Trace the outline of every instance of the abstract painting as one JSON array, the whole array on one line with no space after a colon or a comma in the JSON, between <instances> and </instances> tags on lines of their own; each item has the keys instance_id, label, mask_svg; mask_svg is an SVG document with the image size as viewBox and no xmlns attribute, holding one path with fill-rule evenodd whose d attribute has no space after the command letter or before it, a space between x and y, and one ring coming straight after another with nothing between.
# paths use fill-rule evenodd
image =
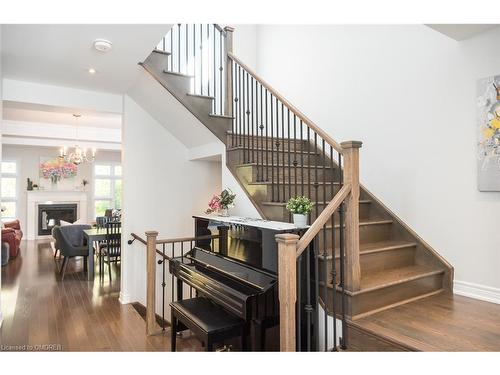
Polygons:
<instances>
[{"instance_id":1,"label":"abstract painting","mask_svg":"<svg viewBox=\"0 0 500 375\"><path fill-rule=\"evenodd\" d=\"M478 141L478 187L479 191L500 191L500 75L497 75L478 80L477 85L477 119Z\"/></svg>"}]
</instances>

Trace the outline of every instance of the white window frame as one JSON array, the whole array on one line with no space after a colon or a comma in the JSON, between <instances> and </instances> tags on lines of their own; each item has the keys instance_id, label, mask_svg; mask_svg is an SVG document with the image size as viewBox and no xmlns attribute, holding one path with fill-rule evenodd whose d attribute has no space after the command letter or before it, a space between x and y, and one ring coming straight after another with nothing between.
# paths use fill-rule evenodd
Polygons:
<instances>
[{"instance_id":1,"label":"white window frame","mask_svg":"<svg viewBox=\"0 0 500 375\"><path fill-rule=\"evenodd\" d=\"M20 173L20 164L18 160L14 159L6 159L0 161L2 162L11 163L15 163L16 167L16 173L5 173L1 172L1 163L0 166L0 178L15 178L16 184L15 197L6 197L0 196L1 204L9 202L14 202L16 215L15 217L1 217L1 221L11 221L16 219L19 215L19 195L20 183L19 179ZM4 192L0 192L2 194Z\"/></svg>"},{"instance_id":2,"label":"white window frame","mask_svg":"<svg viewBox=\"0 0 500 375\"><path fill-rule=\"evenodd\" d=\"M115 180L122 180L123 170L121 175L115 175L115 166L121 166L121 162L95 162L92 166L92 181L93 209L93 213L94 217L97 217L96 209L95 205L96 201L110 201L110 208L116 208L115 195ZM111 196L97 196L95 192L96 184L96 179L107 179L111 181ZM102 175L96 174L96 166L110 166L111 170L111 175Z\"/></svg>"}]
</instances>

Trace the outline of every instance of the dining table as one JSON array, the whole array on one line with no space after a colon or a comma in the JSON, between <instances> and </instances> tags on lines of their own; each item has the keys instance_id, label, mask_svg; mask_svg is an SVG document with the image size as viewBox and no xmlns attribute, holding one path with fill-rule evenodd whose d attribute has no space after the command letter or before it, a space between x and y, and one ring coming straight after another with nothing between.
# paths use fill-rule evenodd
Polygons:
<instances>
[{"instance_id":1,"label":"dining table","mask_svg":"<svg viewBox=\"0 0 500 375\"><path fill-rule=\"evenodd\" d=\"M95 227L90 229L84 230L84 236L87 240L88 248L88 270L87 275L89 281L93 281L95 273L94 268L94 244L97 242L104 241L106 238L106 232L107 234L106 228Z\"/></svg>"}]
</instances>

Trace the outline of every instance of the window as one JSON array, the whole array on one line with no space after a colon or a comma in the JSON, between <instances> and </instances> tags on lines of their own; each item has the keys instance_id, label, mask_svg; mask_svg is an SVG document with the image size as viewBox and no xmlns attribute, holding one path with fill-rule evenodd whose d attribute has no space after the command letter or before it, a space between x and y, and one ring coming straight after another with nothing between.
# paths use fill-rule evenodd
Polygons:
<instances>
[{"instance_id":1,"label":"window","mask_svg":"<svg viewBox=\"0 0 500 375\"><path fill-rule=\"evenodd\" d=\"M16 161L2 161L1 166L1 206L5 209L2 213L2 221L9 221L15 219L17 216L17 208L18 186L18 167Z\"/></svg>"},{"instance_id":2,"label":"window","mask_svg":"<svg viewBox=\"0 0 500 375\"><path fill-rule=\"evenodd\" d=\"M121 165L113 163L102 163L94 165L94 212L95 216L104 216L106 209L120 209L122 206L122 194Z\"/></svg>"}]
</instances>

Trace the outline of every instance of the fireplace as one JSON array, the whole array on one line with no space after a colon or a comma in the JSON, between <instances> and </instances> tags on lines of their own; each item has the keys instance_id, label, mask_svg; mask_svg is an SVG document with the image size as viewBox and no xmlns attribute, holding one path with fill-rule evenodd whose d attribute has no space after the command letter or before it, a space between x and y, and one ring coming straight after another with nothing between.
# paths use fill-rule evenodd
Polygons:
<instances>
[{"instance_id":1,"label":"fireplace","mask_svg":"<svg viewBox=\"0 0 500 375\"><path fill-rule=\"evenodd\" d=\"M60 225L61 220L72 223L77 220L77 204L64 204L38 204L38 235L41 236L46 235L50 235L52 228L56 225Z\"/></svg>"}]
</instances>

